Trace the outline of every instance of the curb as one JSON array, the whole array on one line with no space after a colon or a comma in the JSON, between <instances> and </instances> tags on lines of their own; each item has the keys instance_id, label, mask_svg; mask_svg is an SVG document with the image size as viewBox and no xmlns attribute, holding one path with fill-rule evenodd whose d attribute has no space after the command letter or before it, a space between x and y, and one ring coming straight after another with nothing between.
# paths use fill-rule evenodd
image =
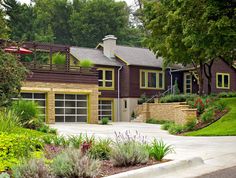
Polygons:
<instances>
[{"instance_id":1,"label":"curb","mask_svg":"<svg viewBox=\"0 0 236 178\"><path fill-rule=\"evenodd\" d=\"M204 164L204 161L199 157L194 157L189 159L183 160L172 161L165 163L159 164L146 167L135 170L133 170L117 174L105 177L108 178L153 178L154 175L158 175L158 176L166 174L188 168Z\"/></svg>"}]
</instances>

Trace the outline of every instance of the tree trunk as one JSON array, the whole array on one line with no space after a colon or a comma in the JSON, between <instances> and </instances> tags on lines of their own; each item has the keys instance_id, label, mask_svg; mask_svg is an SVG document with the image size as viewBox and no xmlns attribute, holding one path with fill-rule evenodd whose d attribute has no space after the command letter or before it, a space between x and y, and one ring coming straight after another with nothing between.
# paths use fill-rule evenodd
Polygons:
<instances>
[{"instance_id":1,"label":"tree trunk","mask_svg":"<svg viewBox=\"0 0 236 178\"><path fill-rule=\"evenodd\" d=\"M213 58L208 65L208 63L205 63L204 66L204 73L207 78L208 82L208 95L211 94L212 88L211 90L212 78L212 74L211 70L214 60Z\"/></svg>"},{"instance_id":2,"label":"tree trunk","mask_svg":"<svg viewBox=\"0 0 236 178\"><path fill-rule=\"evenodd\" d=\"M203 85L204 81L203 76L203 68L204 66L202 61L200 61L200 66L198 71L199 75L199 95L202 96L203 94Z\"/></svg>"}]
</instances>

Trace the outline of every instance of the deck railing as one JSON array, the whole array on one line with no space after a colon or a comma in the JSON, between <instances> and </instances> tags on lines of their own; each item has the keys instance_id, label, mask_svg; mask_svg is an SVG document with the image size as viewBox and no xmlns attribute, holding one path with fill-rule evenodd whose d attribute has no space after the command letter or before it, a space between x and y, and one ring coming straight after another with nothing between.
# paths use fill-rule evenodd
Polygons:
<instances>
[{"instance_id":1,"label":"deck railing","mask_svg":"<svg viewBox=\"0 0 236 178\"><path fill-rule=\"evenodd\" d=\"M68 72L84 74L93 74L97 73L97 70L94 68L85 68L78 66L71 66L67 67L66 64L44 64L32 62L22 62L22 63L25 67L31 71L49 71L54 72L52 71L59 72Z\"/></svg>"}]
</instances>

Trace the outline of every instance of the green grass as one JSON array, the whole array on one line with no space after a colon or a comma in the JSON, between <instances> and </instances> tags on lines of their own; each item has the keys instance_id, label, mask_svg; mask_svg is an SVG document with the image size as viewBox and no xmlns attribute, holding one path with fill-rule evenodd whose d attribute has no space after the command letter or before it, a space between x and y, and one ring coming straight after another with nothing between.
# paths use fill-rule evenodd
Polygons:
<instances>
[{"instance_id":1,"label":"green grass","mask_svg":"<svg viewBox=\"0 0 236 178\"><path fill-rule=\"evenodd\" d=\"M220 100L227 102L227 107L231 108L230 109L230 111L219 120L207 127L202 129L185 134L187 136L236 136L236 98L224 98Z\"/></svg>"}]
</instances>

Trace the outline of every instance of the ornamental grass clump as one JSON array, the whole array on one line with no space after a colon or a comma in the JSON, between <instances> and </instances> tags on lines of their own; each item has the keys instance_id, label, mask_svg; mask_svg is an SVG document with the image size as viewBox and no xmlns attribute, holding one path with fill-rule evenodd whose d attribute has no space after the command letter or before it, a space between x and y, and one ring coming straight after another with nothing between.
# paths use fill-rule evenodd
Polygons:
<instances>
[{"instance_id":1,"label":"ornamental grass clump","mask_svg":"<svg viewBox=\"0 0 236 178\"><path fill-rule=\"evenodd\" d=\"M116 139L112 146L111 155L111 160L114 166L131 166L139 164L143 164L147 163L149 158L149 154L148 152L146 138L141 136L137 131L135 135L132 135L128 130L124 133L126 134L116 133Z\"/></svg>"},{"instance_id":2,"label":"ornamental grass clump","mask_svg":"<svg viewBox=\"0 0 236 178\"><path fill-rule=\"evenodd\" d=\"M41 117L40 119L40 115L41 113L38 107L38 104L34 102L30 101L23 100L19 100L14 102L10 109L19 117L19 120L23 127L27 128L34 129L41 127L43 125L43 121Z\"/></svg>"},{"instance_id":3,"label":"ornamental grass clump","mask_svg":"<svg viewBox=\"0 0 236 178\"><path fill-rule=\"evenodd\" d=\"M0 112L0 132L12 132L21 125L19 121L19 117L12 111L10 110L8 111L4 111Z\"/></svg>"},{"instance_id":4,"label":"ornamental grass clump","mask_svg":"<svg viewBox=\"0 0 236 178\"><path fill-rule=\"evenodd\" d=\"M162 140L158 141L159 140L155 139L154 140L149 147L149 153L150 157L156 159L154 160L160 161L167 155L174 152L174 150L172 146L170 145L165 144Z\"/></svg>"}]
</instances>

